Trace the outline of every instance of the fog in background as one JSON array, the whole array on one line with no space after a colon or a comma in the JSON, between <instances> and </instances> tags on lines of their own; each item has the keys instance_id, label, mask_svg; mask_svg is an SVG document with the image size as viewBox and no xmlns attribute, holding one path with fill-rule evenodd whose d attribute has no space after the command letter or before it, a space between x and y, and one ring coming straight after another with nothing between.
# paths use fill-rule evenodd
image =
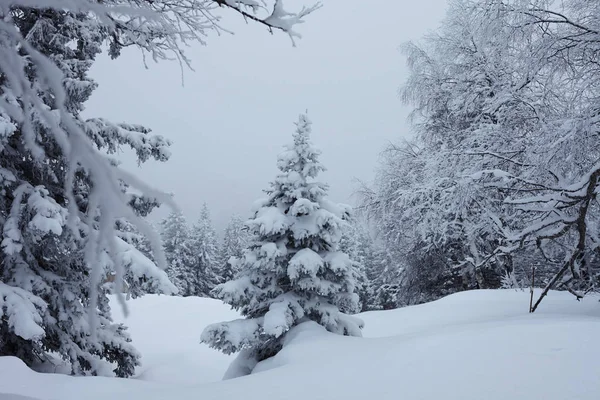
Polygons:
<instances>
[{"instance_id":1,"label":"fog in background","mask_svg":"<svg viewBox=\"0 0 600 400\"><path fill-rule=\"evenodd\" d=\"M197 218L204 201L209 206L217 229L221 232L233 212L248 217L253 202L260 198L277 172L276 159L283 145L290 142L298 114L306 110L313 123L313 142L323 153L321 160L328 169L320 178L330 184L330 200L352 204L357 179L368 181L373 177L379 153L386 143L408 136L409 131L406 121L408 110L401 103L397 93L407 74L404 58L398 47L405 41L416 40L438 26L446 7L446 0L405 1L401 0L325 0L323 8L306 18L306 23L297 27L303 36L293 48L289 37L279 31L271 35L262 25L246 22L233 12L223 10L221 24L236 34L209 35L206 47L196 43L185 51L196 71L184 70L183 75L177 61L156 63L149 59L145 70L140 52L128 50L117 61L104 57L95 64L91 74L100 85L87 105L86 116L104 117L112 121L142 124L173 141L171 160L165 163L149 162L138 168L131 154L123 153L124 166L155 187L174 194L177 203L191 222ZM297 10L311 0L285 0L285 7L290 10ZM170 211L164 207L153 214L153 219L163 218Z\"/></svg>"}]
</instances>

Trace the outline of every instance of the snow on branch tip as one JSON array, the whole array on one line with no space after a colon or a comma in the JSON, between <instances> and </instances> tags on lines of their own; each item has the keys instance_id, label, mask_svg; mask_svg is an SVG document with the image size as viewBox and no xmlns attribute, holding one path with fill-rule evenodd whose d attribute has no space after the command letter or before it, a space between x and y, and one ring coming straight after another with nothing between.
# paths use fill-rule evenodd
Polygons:
<instances>
[{"instance_id":1,"label":"snow on branch tip","mask_svg":"<svg viewBox=\"0 0 600 400\"><path fill-rule=\"evenodd\" d=\"M259 10L266 7L260 5L257 1L251 0L214 0L218 5L233 9L239 13L247 20L251 20L257 22L266 26L272 34L275 28L288 34L292 42L292 45L295 46L295 38L301 38L300 34L294 30L295 25L303 23L306 16L321 8L323 4L320 0L311 6L303 6L301 10L297 12L289 12L284 9L283 0L275 0L270 14L265 18L261 18L258 14Z\"/></svg>"}]
</instances>

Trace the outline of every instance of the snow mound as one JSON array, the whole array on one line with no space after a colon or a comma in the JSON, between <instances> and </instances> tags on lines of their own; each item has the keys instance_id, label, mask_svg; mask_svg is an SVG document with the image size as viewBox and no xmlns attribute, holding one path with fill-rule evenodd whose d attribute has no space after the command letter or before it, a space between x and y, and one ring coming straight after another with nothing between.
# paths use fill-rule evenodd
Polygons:
<instances>
[{"instance_id":1,"label":"snow mound","mask_svg":"<svg viewBox=\"0 0 600 400\"><path fill-rule=\"evenodd\" d=\"M359 315L366 323L362 334L366 337L380 337L404 335L414 335L429 332L437 332L450 329L497 321L509 322L514 320L531 321L541 321L549 318L560 321L564 319L593 317L600 318L600 305L598 297L591 296L578 303L571 294L564 292L552 292L551 296L546 297L534 314L528 314L529 302L529 292L509 290L475 290L454 294L430 303L393 310L365 312ZM534 300L539 296L539 291L535 291Z\"/></svg>"},{"instance_id":2,"label":"snow mound","mask_svg":"<svg viewBox=\"0 0 600 400\"><path fill-rule=\"evenodd\" d=\"M595 344L600 334L600 305L597 297L589 297L578 303L570 294L551 292L536 314L528 314L528 293L505 290L465 292L423 305L396 310L364 313L359 316L366 322L363 338L333 335L314 322L306 322L292 329L286 336L284 349L275 357L257 364L252 375L224 381L219 380L232 359L197 343L204 325L236 317L235 313L215 300L153 296L131 301L131 317L127 319L135 343L142 354L144 364L137 379L100 378L96 377L75 378L62 375L33 373L18 359L7 357L0 358L0 392L44 400L106 400L216 399L241 398L249 400L269 399L310 400L394 399L527 400L534 399L557 400L596 400L600 391L600 377L597 366L600 350Z\"/></svg>"}]
</instances>

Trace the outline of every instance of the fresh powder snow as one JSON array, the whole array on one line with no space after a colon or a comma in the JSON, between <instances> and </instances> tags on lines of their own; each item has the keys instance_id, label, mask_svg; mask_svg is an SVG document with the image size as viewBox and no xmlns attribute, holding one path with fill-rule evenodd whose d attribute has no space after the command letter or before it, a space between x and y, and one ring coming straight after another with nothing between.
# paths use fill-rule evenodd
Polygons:
<instances>
[{"instance_id":1,"label":"fresh powder snow","mask_svg":"<svg viewBox=\"0 0 600 400\"><path fill-rule=\"evenodd\" d=\"M219 301L192 297L185 298L150 295L129 301L131 315L124 321L129 325L134 345L142 354L142 363L133 379L82 377L35 373L14 357L0 357L0 399L82 400L223 399L232 398L257 399L417 399L504 400L509 399L596 400L600 391L600 377L597 367L600 351L594 344L600 332L600 309L597 296L588 296L578 303L569 293L551 292L536 313L528 314L528 292L513 290L483 290L458 293L434 302L395 310L367 312L357 315L365 321L364 338L334 335L313 322L302 323L287 334L284 348L275 356L256 365L251 376L221 381L223 375L234 358L199 344L199 334L205 325L238 316Z\"/></svg>"}]
</instances>

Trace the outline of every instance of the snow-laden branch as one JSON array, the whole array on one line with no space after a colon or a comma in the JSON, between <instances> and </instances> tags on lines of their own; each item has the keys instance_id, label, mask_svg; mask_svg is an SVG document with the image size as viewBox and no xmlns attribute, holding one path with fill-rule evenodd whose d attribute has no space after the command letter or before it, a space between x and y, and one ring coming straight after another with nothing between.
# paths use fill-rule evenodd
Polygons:
<instances>
[{"instance_id":1,"label":"snow-laden branch","mask_svg":"<svg viewBox=\"0 0 600 400\"><path fill-rule=\"evenodd\" d=\"M582 269L588 254L598 249L599 243L594 238L595 223L589 217L590 208L595 200L600 186L600 163L598 163L577 182L565 188L565 192L576 192L576 196L569 196L570 201L566 207L561 207L564 200L542 194L537 202L544 204L540 211L542 218L535 224L528 226L510 241L519 242L522 246L528 243L538 243L544 240L556 240L572 233L576 239L570 247L561 268L555 274L545 287L540 296L531 309L533 313L549 291L558 285L562 286L579 297L583 296L577 292L576 287L582 288L584 292L591 290L590 286L596 285L595 276L589 274ZM570 272L570 277L565 281L560 281L567 272ZM533 197L529 202L536 201Z\"/></svg>"},{"instance_id":2,"label":"snow-laden branch","mask_svg":"<svg viewBox=\"0 0 600 400\"><path fill-rule=\"evenodd\" d=\"M213 0L218 4L235 10L249 20L257 22L266 26L272 32L274 28L280 30L288 34L295 47L295 38L301 38L300 34L294 30L295 25L303 23L305 17L323 6L320 1L309 7L303 7L299 12L289 12L284 9L283 0L275 0L272 11L267 17L262 18L257 15L256 11L261 8L260 4L256 1L252 0ZM248 9L253 11L251 12L245 11Z\"/></svg>"}]
</instances>

